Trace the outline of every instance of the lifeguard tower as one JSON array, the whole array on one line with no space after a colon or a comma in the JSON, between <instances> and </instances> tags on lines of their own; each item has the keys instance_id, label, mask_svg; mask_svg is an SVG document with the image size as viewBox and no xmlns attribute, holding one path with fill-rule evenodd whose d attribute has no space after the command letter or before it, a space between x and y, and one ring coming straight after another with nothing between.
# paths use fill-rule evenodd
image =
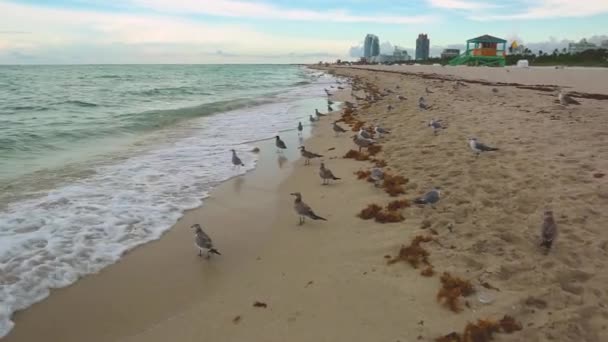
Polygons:
<instances>
[{"instance_id":1,"label":"lifeguard tower","mask_svg":"<svg viewBox=\"0 0 608 342\"><path fill-rule=\"evenodd\" d=\"M452 59L448 64L453 65L488 66L505 66L506 40L488 35L484 35L479 37L467 40L467 46L466 51L459 56Z\"/></svg>"}]
</instances>

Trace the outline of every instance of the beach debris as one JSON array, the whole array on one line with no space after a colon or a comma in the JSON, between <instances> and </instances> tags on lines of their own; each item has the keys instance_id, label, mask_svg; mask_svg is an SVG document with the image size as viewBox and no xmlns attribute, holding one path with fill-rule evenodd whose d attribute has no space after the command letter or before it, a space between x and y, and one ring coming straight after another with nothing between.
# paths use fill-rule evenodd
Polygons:
<instances>
[{"instance_id":1,"label":"beach debris","mask_svg":"<svg viewBox=\"0 0 608 342\"><path fill-rule=\"evenodd\" d=\"M315 283L313 282L315 281L309 281L305 286L305 288L307 288Z\"/></svg>"},{"instance_id":2,"label":"beach debris","mask_svg":"<svg viewBox=\"0 0 608 342\"><path fill-rule=\"evenodd\" d=\"M430 253L420 245L423 243L433 241L433 238L429 236L425 236L417 235L412 240L409 246L402 245L399 252L399 255L387 261L387 264L390 265L394 264L400 261L408 262L412 267L416 269L422 264L430 267L430 263L428 260Z\"/></svg>"},{"instance_id":3,"label":"beach debris","mask_svg":"<svg viewBox=\"0 0 608 342\"><path fill-rule=\"evenodd\" d=\"M581 103L575 100L569 94L565 93L561 90L560 91L558 94L558 98L559 102L562 106L568 106L572 104L575 105L580 105Z\"/></svg>"},{"instance_id":4,"label":"beach debris","mask_svg":"<svg viewBox=\"0 0 608 342\"><path fill-rule=\"evenodd\" d=\"M343 158L348 159L354 159L358 161L362 161L369 160L369 155L365 153L358 151L350 149L343 157Z\"/></svg>"},{"instance_id":5,"label":"beach debris","mask_svg":"<svg viewBox=\"0 0 608 342\"><path fill-rule=\"evenodd\" d=\"M606 175L604 173L598 172L596 173L594 173L593 176L595 178L602 178Z\"/></svg>"},{"instance_id":6,"label":"beach debris","mask_svg":"<svg viewBox=\"0 0 608 342\"><path fill-rule=\"evenodd\" d=\"M426 102L425 98L421 96L419 99L418 103L419 109L423 110L427 110L433 107L429 105Z\"/></svg>"},{"instance_id":7,"label":"beach debris","mask_svg":"<svg viewBox=\"0 0 608 342\"><path fill-rule=\"evenodd\" d=\"M330 147L332 148L328 148L327 151L332 151L336 149L335 147Z\"/></svg>"},{"instance_id":8,"label":"beach debris","mask_svg":"<svg viewBox=\"0 0 608 342\"><path fill-rule=\"evenodd\" d=\"M400 212L396 211L387 210L383 210L379 212L378 212L375 217L375 221L379 223L394 223L403 221L405 219Z\"/></svg>"},{"instance_id":9,"label":"beach debris","mask_svg":"<svg viewBox=\"0 0 608 342\"><path fill-rule=\"evenodd\" d=\"M376 216L382 209L382 207L376 204L369 204L365 209L361 210L361 211L357 216L365 220L368 220L376 217Z\"/></svg>"},{"instance_id":10,"label":"beach debris","mask_svg":"<svg viewBox=\"0 0 608 342\"><path fill-rule=\"evenodd\" d=\"M479 302L483 304L491 304L496 298L495 294L489 291L481 290L479 291L477 291L477 297Z\"/></svg>"},{"instance_id":11,"label":"beach debris","mask_svg":"<svg viewBox=\"0 0 608 342\"><path fill-rule=\"evenodd\" d=\"M469 138L469 145L470 149L474 151L478 157L482 152L493 151L498 151L499 149L497 148L488 146L480 142L475 138L473 137L474 138Z\"/></svg>"},{"instance_id":12,"label":"beach debris","mask_svg":"<svg viewBox=\"0 0 608 342\"><path fill-rule=\"evenodd\" d=\"M369 175L369 176L374 183L375 186L378 187L384 179L384 172L380 167L376 167L372 169Z\"/></svg>"},{"instance_id":13,"label":"beach debris","mask_svg":"<svg viewBox=\"0 0 608 342\"><path fill-rule=\"evenodd\" d=\"M276 136L275 137L275 145L277 148L277 152L281 152L282 154L282 150L287 149L287 147L285 143L281 140L279 135L278 135Z\"/></svg>"},{"instance_id":14,"label":"beach debris","mask_svg":"<svg viewBox=\"0 0 608 342\"><path fill-rule=\"evenodd\" d=\"M557 226L554 219L552 210L547 210L544 212L543 223L541 229L541 241L540 246L545 247L548 251L551 247L557 235Z\"/></svg>"},{"instance_id":15,"label":"beach debris","mask_svg":"<svg viewBox=\"0 0 608 342\"><path fill-rule=\"evenodd\" d=\"M328 221L324 218L315 214L313 210L307 204L302 201L302 195L298 192L289 194L296 197L294 201L294 208L296 212L299 216L299 225L303 225L306 217L315 220L319 220Z\"/></svg>"},{"instance_id":16,"label":"beach debris","mask_svg":"<svg viewBox=\"0 0 608 342\"><path fill-rule=\"evenodd\" d=\"M356 176L357 174L357 179L370 179L371 171L367 171L359 170L354 173Z\"/></svg>"},{"instance_id":17,"label":"beach debris","mask_svg":"<svg viewBox=\"0 0 608 342\"><path fill-rule=\"evenodd\" d=\"M436 342L485 342L492 341L494 333L504 333L509 334L523 329L520 323L516 322L514 318L506 314L502 319L497 322L492 320L478 320L476 324L468 322L462 335L456 332L453 332L447 335L435 339Z\"/></svg>"},{"instance_id":18,"label":"beach debris","mask_svg":"<svg viewBox=\"0 0 608 342\"><path fill-rule=\"evenodd\" d=\"M234 324L238 324L241 320L243 318L239 315L235 316L232 320L232 321Z\"/></svg>"},{"instance_id":19,"label":"beach debris","mask_svg":"<svg viewBox=\"0 0 608 342\"><path fill-rule=\"evenodd\" d=\"M388 193L391 197L395 197L401 194L403 194L406 192L402 186L408 182L408 179L404 178L403 176L397 175L384 174L383 181L383 187L386 193Z\"/></svg>"},{"instance_id":20,"label":"beach debris","mask_svg":"<svg viewBox=\"0 0 608 342\"><path fill-rule=\"evenodd\" d=\"M253 307L262 308L267 308L268 305L264 302L259 301L255 301L253 304Z\"/></svg>"},{"instance_id":21,"label":"beach debris","mask_svg":"<svg viewBox=\"0 0 608 342\"><path fill-rule=\"evenodd\" d=\"M441 190L437 187L436 187L431 190L422 196L413 200L414 203L423 205L428 204L432 205L436 204L439 200L441 195Z\"/></svg>"},{"instance_id":22,"label":"beach debris","mask_svg":"<svg viewBox=\"0 0 608 342\"><path fill-rule=\"evenodd\" d=\"M383 134L388 134L392 133L388 130L378 126L375 126L374 129L375 134L377 134L379 139L380 138L381 138Z\"/></svg>"},{"instance_id":23,"label":"beach debris","mask_svg":"<svg viewBox=\"0 0 608 342\"><path fill-rule=\"evenodd\" d=\"M241 166L245 166L237 155L235 150L233 149L231 149L232 155L232 160L233 168L241 169L240 168Z\"/></svg>"},{"instance_id":24,"label":"beach debris","mask_svg":"<svg viewBox=\"0 0 608 342\"><path fill-rule=\"evenodd\" d=\"M320 158L324 156L306 150L305 146L300 146L300 152L302 157L305 158L305 165L309 165L310 164L310 160L316 158Z\"/></svg>"},{"instance_id":25,"label":"beach debris","mask_svg":"<svg viewBox=\"0 0 608 342\"><path fill-rule=\"evenodd\" d=\"M195 239L194 237L195 244L199 252L198 256L203 256L203 253L205 253L207 259L210 259L212 253L213 254L222 255L218 250L214 248L211 238L204 232L199 224L195 224L191 226L191 229L195 229Z\"/></svg>"},{"instance_id":26,"label":"beach debris","mask_svg":"<svg viewBox=\"0 0 608 342\"><path fill-rule=\"evenodd\" d=\"M260 152L260 148L256 147L255 147L250 151L253 153L258 153Z\"/></svg>"},{"instance_id":27,"label":"beach debris","mask_svg":"<svg viewBox=\"0 0 608 342\"><path fill-rule=\"evenodd\" d=\"M470 281L464 280L460 278L453 276L449 272L444 272L440 279L442 286L437 295L437 300L454 312L460 312L462 309L459 301L461 297L467 297L474 293L474 288Z\"/></svg>"},{"instance_id":28,"label":"beach debris","mask_svg":"<svg viewBox=\"0 0 608 342\"><path fill-rule=\"evenodd\" d=\"M432 128L435 135L437 135L438 130L443 128L440 122L442 120L439 120L431 119L429 123L428 122L428 126Z\"/></svg>"},{"instance_id":29,"label":"beach debris","mask_svg":"<svg viewBox=\"0 0 608 342\"><path fill-rule=\"evenodd\" d=\"M382 150L382 146L380 145L372 145L367 148L368 155L373 156L380 152Z\"/></svg>"},{"instance_id":30,"label":"beach debris","mask_svg":"<svg viewBox=\"0 0 608 342\"><path fill-rule=\"evenodd\" d=\"M337 136L341 133L343 133L347 131L342 127L338 125L336 121L334 121L333 124L333 131L335 132L335 136Z\"/></svg>"},{"instance_id":31,"label":"beach debris","mask_svg":"<svg viewBox=\"0 0 608 342\"><path fill-rule=\"evenodd\" d=\"M319 118L325 116L327 115L325 114L324 114L318 111L318 109L315 109L315 115ZM329 105L328 106L329 108Z\"/></svg>"},{"instance_id":32,"label":"beach debris","mask_svg":"<svg viewBox=\"0 0 608 342\"><path fill-rule=\"evenodd\" d=\"M400 200L396 200L389 202L389 204L387 206L387 210L391 211L395 211L400 209L409 207L411 206L410 202L406 199L402 199Z\"/></svg>"},{"instance_id":33,"label":"beach debris","mask_svg":"<svg viewBox=\"0 0 608 342\"><path fill-rule=\"evenodd\" d=\"M321 161L320 167L319 174L322 179L323 183L321 184L325 185L329 184L331 180L340 180L341 178L336 177L332 172L330 169L326 168L324 163L322 162Z\"/></svg>"}]
</instances>

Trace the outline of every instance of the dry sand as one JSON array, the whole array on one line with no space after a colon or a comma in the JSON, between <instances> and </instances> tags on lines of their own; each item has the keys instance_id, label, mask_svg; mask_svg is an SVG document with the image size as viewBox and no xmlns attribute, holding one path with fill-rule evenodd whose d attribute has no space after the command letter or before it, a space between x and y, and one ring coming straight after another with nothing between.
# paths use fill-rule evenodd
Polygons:
<instances>
[{"instance_id":1,"label":"dry sand","mask_svg":"<svg viewBox=\"0 0 608 342\"><path fill-rule=\"evenodd\" d=\"M607 236L603 224L608 216L608 193L606 177L593 177L608 171L608 111L605 101L582 100L582 106L561 109L547 93L501 86L496 94L487 85L471 84L454 88L455 82L342 68L335 72L397 91L409 99L397 102L395 93L356 112L358 119L392 128L394 132L382 140L383 150L379 156L388 162L388 168L410 179L402 198L410 199L437 185L445 192L436 209L413 206L402 211L405 222L381 224L356 218L356 214L369 203L386 204L392 199L379 188L355 178L354 171L369 169L370 163L340 158L353 146L349 133L335 138L330 123L340 115L320 120L306 144L308 150L323 154L326 164L341 180L324 187L318 175L318 159L305 167L302 160L294 161L297 136L288 135L289 161L279 164L271 142L263 144L259 167L253 173L232 180L219 187L201 209L190 211L163 239L133 251L117 264L54 293L48 299L16 315L16 327L5 341L305 341L429 341L453 331L462 331L466 322L484 318L497 319L508 313L523 324L524 330L510 335L498 334L495 341L608 341ZM466 299L470 305L457 314L436 302L440 273L446 271L471 281L479 292L496 298L491 304L480 304L476 293ZM438 242L425 244L437 275L426 278L406 263L387 265L385 255L393 256L416 235L433 235ZM208 262L196 257L189 225L199 222L213 238L223 255ZM546 255L538 245L542 211L548 207L555 211L560 233L553 249ZM300 191L306 203L330 221L309 221L298 227L289 192ZM502 149L475 158L466 146L469 135ZM425 126L430 118L442 119L448 127L436 136ZM419 112L416 99L423 94L434 109ZM501 291L485 290L479 283L487 282ZM267 304L267 308L252 307L256 300ZM385 108L389 103L396 107L388 114ZM427 86L435 93L424 95Z\"/></svg>"}]
</instances>

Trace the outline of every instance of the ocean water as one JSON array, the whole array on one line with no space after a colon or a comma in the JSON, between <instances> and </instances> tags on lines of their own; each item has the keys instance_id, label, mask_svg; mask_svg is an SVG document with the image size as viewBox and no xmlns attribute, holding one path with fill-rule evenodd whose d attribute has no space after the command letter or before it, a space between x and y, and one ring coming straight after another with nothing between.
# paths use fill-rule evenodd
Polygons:
<instances>
[{"instance_id":1,"label":"ocean water","mask_svg":"<svg viewBox=\"0 0 608 342\"><path fill-rule=\"evenodd\" d=\"M9 332L13 325L11 314L49 296L49 289L66 286L117 261L124 252L136 246L158 238L176 222L185 210L199 206L214 186L236 175L230 162L230 149L235 148L246 165L240 173L254 169L256 156L249 152L258 140L271 138L279 132L294 129L299 119L305 124L312 109L326 107L324 90L337 81L331 76L298 66L129 65L125 66L0 66L0 337Z\"/></svg>"}]
</instances>

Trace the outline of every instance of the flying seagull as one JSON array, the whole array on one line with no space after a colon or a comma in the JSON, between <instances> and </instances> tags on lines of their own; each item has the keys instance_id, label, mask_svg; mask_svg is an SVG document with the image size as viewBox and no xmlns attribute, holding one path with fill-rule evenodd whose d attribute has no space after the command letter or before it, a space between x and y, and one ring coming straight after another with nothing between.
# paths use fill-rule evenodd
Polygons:
<instances>
[{"instance_id":1,"label":"flying seagull","mask_svg":"<svg viewBox=\"0 0 608 342\"><path fill-rule=\"evenodd\" d=\"M374 131L378 136L378 138L381 138L383 134L390 134L390 131L386 129L382 128L378 126L376 126L374 127Z\"/></svg>"},{"instance_id":2,"label":"flying seagull","mask_svg":"<svg viewBox=\"0 0 608 342\"><path fill-rule=\"evenodd\" d=\"M306 217L310 218L314 220L320 220L327 221L326 219L315 214L313 210L307 204L302 201L302 195L298 192L289 194L296 197L294 201L294 208L296 212L299 216L299 225L303 225Z\"/></svg>"},{"instance_id":3,"label":"flying seagull","mask_svg":"<svg viewBox=\"0 0 608 342\"><path fill-rule=\"evenodd\" d=\"M541 231L541 243L540 245L548 249L550 249L557 235L557 226L553 217L553 212L548 210L544 211L544 217L542 226Z\"/></svg>"},{"instance_id":4,"label":"flying seagull","mask_svg":"<svg viewBox=\"0 0 608 342\"><path fill-rule=\"evenodd\" d=\"M432 206L438 202L440 198L441 192L437 187L431 190L424 195L420 197L415 199L414 202L416 204L429 204Z\"/></svg>"},{"instance_id":5,"label":"flying seagull","mask_svg":"<svg viewBox=\"0 0 608 342\"><path fill-rule=\"evenodd\" d=\"M490 147L482 143L478 142L476 138L470 138L469 141L469 147L475 152L478 157L481 152L494 151L500 150L498 148Z\"/></svg>"},{"instance_id":6,"label":"flying seagull","mask_svg":"<svg viewBox=\"0 0 608 342\"><path fill-rule=\"evenodd\" d=\"M335 132L335 136L338 136L339 133L343 133L347 131L336 123L338 122L333 122L333 131Z\"/></svg>"},{"instance_id":7,"label":"flying seagull","mask_svg":"<svg viewBox=\"0 0 608 342\"><path fill-rule=\"evenodd\" d=\"M428 125L430 127L433 129L433 132L436 136L438 130L443 128L440 122L433 119L431 119Z\"/></svg>"},{"instance_id":8,"label":"flying seagull","mask_svg":"<svg viewBox=\"0 0 608 342\"><path fill-rule=\"evenodd\" d=\"M324 156L317 154L316 154L305 149L305 146L300 146L301 156L305 158L305 165L306 165L310 164L310 159L319 158Z\"/></svg>"},{"instance_id":9,"label":"flying seagull","mask_svg":"<svg viewBox=\"0 0 608 342\"><path fill-rule=\"evenodd\" d=\"M321 113L317 110L319 109L315 109L315 113L317 117L327 116L326 115L326 114Z\"/></svg>"},{"instance_id":10,"label":"flying seagull","mask_svg":"<svg viewBox=\"0 0 608 342\"><path fill-rule=\"evenodd\" d=\"M195 245L199 251L199 256L202 256L205 252L207 260L211 257L211 253L212 254L222 255L218 250L214 248L211 238L204 232L199 224L195 224L190 228L195 229Z\"/></svg>"},{"instance_id":11,"label":"flying seagull","mask_svg":"<svg viewBox=\"0 0 608 342\"><path fill-rule=\"evenodd\" d=\"M232 151L232 160L233 168L235 167L238 169L240 169L241 166L245 166L244 165L241 160L237 155L235 150L233 148Z\"/></svg>"},{"instance_id":12,"label":"flying seagull","mask_svg":"<svg viewBox=\"0 0 608 342\"><path fill-rule=\"evenodd\" d=\"M580 105L581 103L573 99L570 95L566 94L562 91L560 91L558 95L558 97L559 101L562 106L567 106L572 104L576 105Z\"/></svg>"},{"instance_id":13,"label":"flying seagull","mask_svg":"<svg viewBox=\"0 0 608 342\"><path fill-rule=\"evenodd\" d=\"M371 170L370 178L374 181L374 184L377 188L380 184L384 179L384 171L380 168L376 167Z\"/></svg>"},{"instance_id":14,"label":"flying seagull","mask_svg":"<svg viewBox=\"0 0 608 342\"><path fill-rule=\"evenodd\" d=\"M282 150L287 149L286 144L282 141L278 135L274 138L276 138L275 143L276 148L277 146L277 151L280 152L282 152Z\"/></svg>"},{"instance_id":15,"label":"flying seagull","mask_svg":"<svg viewBox=\"0 0 608 342\"><path fill-rule=\"evenodd\" d=\"M324 163L322 162L321 162L319 174L323 181L322 185L327 185L332 180L339 180L342 178L335 177L332 172L331 170L326 168Z\"/></svg>"},{"instance_id":16,"label":"flying seagull","mask_svg":"<svg viewBox=\"0 0 608 342\"><path fill-rule=\"evenodd\" d=\"M302 123L300 122L298 122L297 131L298 129L298 135L300 136L302 135L303 127Z\"/></svg>"}]
</instances>

